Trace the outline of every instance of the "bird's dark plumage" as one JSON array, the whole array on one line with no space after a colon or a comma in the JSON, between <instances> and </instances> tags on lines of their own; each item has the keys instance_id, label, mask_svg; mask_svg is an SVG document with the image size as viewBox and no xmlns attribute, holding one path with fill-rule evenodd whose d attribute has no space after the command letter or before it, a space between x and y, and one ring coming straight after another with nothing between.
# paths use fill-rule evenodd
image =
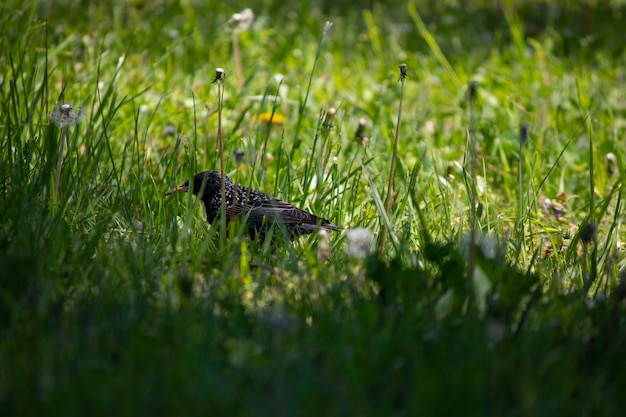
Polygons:
<instances>
[{"instance_id":1,"label":"bird's dark plumage","mask_svg":"<svg viewBox=\"0 0 626 417\"><path fill-rule=\"evenodd\" d=\"M232 220L233 216L246 215L249 232L252 237L259 235L263 237L273 224L284 227L291 237L311 233L319 228L336 231L341 229L327 220L297 208L288 203L247 187L234 184L229 177L225 176L225 210L227 221ZM210 224L214 224L219 218L221 210L221 174L216 171L205 171L194 175L192 188L188 180L172 190L167 192L166 195L190 191L202 201L206 210L207 220Z\"/></svg>"}]
</instances>

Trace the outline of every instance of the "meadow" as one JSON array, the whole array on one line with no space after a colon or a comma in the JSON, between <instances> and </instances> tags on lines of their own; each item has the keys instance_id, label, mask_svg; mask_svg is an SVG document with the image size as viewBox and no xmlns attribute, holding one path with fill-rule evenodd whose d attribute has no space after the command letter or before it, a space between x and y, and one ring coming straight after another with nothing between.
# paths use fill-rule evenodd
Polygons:
<instances>
[{"instance_id":1,"label":"meadow","mask_svg":"<svg viewBox=\"0 0 626 417\"><path fill-rule=\"evenodd\" d=\"M621 416L626 408L626 283L623 214L626 60L623 38L626 10L624 1L346 1L322 2L121 0L111 2L9 0L0 6L0 414L4 416L274 415ZM165 197L164 192L206 169L223 170L233 181L282 199L343 227L341 231L306 235L291 242L251 241L242 222L208 225L201 204L191 193ZM254 18L246 22L244 9L253 10Z\"/></svg>"}]
</instances>

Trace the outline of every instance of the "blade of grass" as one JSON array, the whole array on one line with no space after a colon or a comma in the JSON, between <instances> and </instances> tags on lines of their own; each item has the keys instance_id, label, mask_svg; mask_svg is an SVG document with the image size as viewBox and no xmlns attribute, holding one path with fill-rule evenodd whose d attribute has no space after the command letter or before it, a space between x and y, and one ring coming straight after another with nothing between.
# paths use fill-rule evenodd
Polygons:
<instances>
[{"instance_id":1,"label":"blade of grass","mask_svg":"<svg viewBox=\"0 0 626 417\"><path fill-rule=\"evenodd\" d=\"M399 253L399 246L397 242L390 222L387 214L385 210L384 204L376 188L375 184L372 179L372 177L365 165L362 165L361 167L367 178L376 206L381 217L383 221L384 226L387 230L390 237L391 242L397 255Z\"/></svg>"},{"instance_id":2,"label":"blade of grass","mask_svg":"<svg viewBox=\"0 0 626 417\"><path fill-rule=\"evenodd\" d=\"M302 141L300 134L301 124L304 117L304 113L310 92L314 74L322 49L323 44L328 32L332 26L332 22L326 21L322 34L319 41L312 69L311 70L304 98L300 102L296 127L294 133L294 141L289 156L289 160L294 160L294 156L297 149L299 148Z\"/></svg>"}]
</instances>

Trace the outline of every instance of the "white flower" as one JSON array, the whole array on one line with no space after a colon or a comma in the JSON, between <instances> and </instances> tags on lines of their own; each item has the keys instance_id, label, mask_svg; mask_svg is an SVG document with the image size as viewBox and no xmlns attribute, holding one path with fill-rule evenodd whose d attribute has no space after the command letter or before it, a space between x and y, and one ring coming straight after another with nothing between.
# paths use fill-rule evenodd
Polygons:
<instances>
[{"instance_id":1,"label":"white flower","mask_svg":"<svg viewBox=\"0 0 626 417\"><path fill-rule=\"evenodd\" d=\"M360 227L347 231L346 236L346 240L344 244L344 252L347 256L358 259L363 259L373 252L374 236L370 230Z\"/></svg>"}]
</instances>

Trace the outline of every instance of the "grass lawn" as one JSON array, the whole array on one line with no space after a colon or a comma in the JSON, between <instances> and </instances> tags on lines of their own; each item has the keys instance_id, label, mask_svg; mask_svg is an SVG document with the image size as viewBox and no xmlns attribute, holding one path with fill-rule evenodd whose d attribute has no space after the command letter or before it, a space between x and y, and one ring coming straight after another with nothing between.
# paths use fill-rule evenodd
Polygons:
<instances>
[{"instance_id":1,"label":"grass lawn","mask_svg":"<svg viewBox=\"0 0 626 417\"><path fill-rule=\"evenodd\" d=\"M244 2L119 0L111 2L7 0L0 10L0 416L252 415L621 416L626 408L626 267L623 197L626 125L626 52L623 41L626 13L625 1L400 1ZM315 232L292 243L249 239L244 221L208 225L201 203L190 193L165 197L164 193L203 170L221 170L234 181L290 203L344 228L340 232ZM256 15L250 26L244 20L246 6Z\"/></svg>"}]
</instances>

